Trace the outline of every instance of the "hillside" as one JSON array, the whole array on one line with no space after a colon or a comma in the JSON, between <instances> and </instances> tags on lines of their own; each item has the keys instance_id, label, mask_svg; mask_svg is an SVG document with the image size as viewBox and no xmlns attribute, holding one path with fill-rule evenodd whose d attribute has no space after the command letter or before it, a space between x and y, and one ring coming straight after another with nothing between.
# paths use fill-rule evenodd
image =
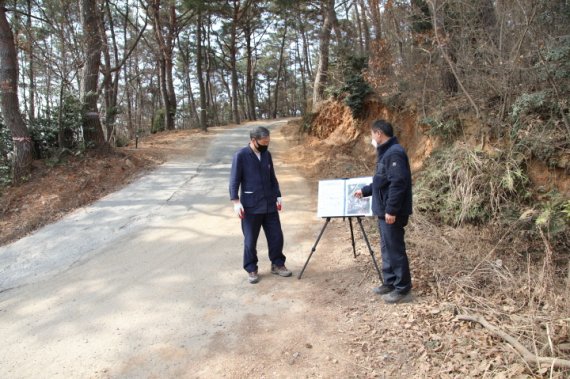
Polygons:
<instances>
[{"instance_id":1,"label":"hillside","mask_svg":"<svg viewBox=\"0 0 570 379\"><path fill-rule=\"evenodd\" d=\"M516 377L523 374L551 375L564 378L568 370L528 369L527 363L500 338L492 340L485 336L497 335L479 325L457 322L458 317L467 315L482 317L507 335L514 337L533 354L569 360L570 356L570 325L566 316L570 313L570 244L567 215L552 211L554 199L560 203L568 199L569 178L563 169L546 169L542 163L530 159L524 166L530 182L525 187L530 193L525 199L505 191L503 196L512 195L497 208L485 210L493 213L484 218L459 220L449 214L447 218L431 205L452 202L453 193L444 187L433 189L430 196L423 194L429 181L436 179L441 183L452 180L452 171L441 170L442 159L435 159L441 152L449 151L444 164L467 165L463 160L472 155L487 165L475 174L466 171L465 182L477 185L478 196L492 198L495 194L482 192L487 189L482 180L496 181L487 170L495 169L494 174L505 175L500 171L506 161L498 152L509 148L497 140L488 140L486 146L481 146L477 124L472 123L453 144L429 134L429 126L418 124L412 112L392 111L374 96L367 100L366 117L360 121L353 120L348 106L339 102L329 101L305 125L302 121L288 126L284 133L299 143L288 155L288 160L300 166L315 185L319 179L368 175L373 173L375 154L369 143L368 122L383 117L394 122L398 138L410 154L414 180L415 211L406 237L410 255L414 287L421 301L413 310L405 308L407 320L405 338L398 330L386 329L377 335L376 327L362 334L362 329L356 329L360 346L367 347L359 362L381 369L384 351L391 336L418 344L420 363L415 364L429 377L451 377L455 375ZM358 320L385 319L394 316L377 307L371 316L369 307L354 301L350 314ZM348 286L346 296L361 299L375 283L370 261L364 256L361 260L368 268L366 285ZM369 234L378 238L375 223L369 222ZM346 237L340 237L338 245L347 244ZM559 198L546 195L560 192Z\"/></svg>"}]
</instances>

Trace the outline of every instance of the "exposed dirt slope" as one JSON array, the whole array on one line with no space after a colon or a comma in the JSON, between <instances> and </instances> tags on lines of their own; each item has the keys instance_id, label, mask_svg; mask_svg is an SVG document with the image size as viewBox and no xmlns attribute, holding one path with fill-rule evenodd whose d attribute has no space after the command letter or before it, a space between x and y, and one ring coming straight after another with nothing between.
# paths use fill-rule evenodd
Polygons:
<instances>
[{"instance_id":1,"label":"exposed dirt slope","mask_svg":"<svg viewBox=\"0 0 570 379\"><path fill-rule=\"evenodd\" d=\"M370 289L378 283L366 250L361 248L361 256L353 260L346 223L336 222L319 247L344 265L361 265L362 273L349 270L331 280L331 290L327 297L341 312L340 322L346 324L347 337L351 346L347 352L349 358L369 375L393 377L498 377L513 378L548 375L559 378L567 377L570 371L536 366L527 363L505 341L491 337L489 332L478 325L457 320L457 314L482 314L491 322L518 340L531 351L539 355L570 359L570 325L566 316L570 310L570 279L566 288L544 296L553 275L566 276L567 272L548 272L553 266L543 263L542 258L535 256L536 261L521 259L526 230L531 227L527 219L509 227L494 225L478 228L470 226L453 228L436 224L426 215L414 214L406 237L414 284L415 301L411 304L388 307L370 295ZM394 123L398 137L408 151L415 171L421 168L425 159L437 146L439 142L417 127L415 115L391 112L377 100L370 99L368 118L361 123L353 121L346 106L332 102L325 103L313 120L310 134L299 133L301 125L291 124L282 132L299 142L297 146L289 150L288 161L301 166L313 185L314 197L319 179L372 175L375 157L366 125L373 119L385 118ZM374 220L366 219L368 233L378 254L379 238ZM475 126L470 125L465 141L478 144L478 135Z\"/></svg>"}]
</instances>

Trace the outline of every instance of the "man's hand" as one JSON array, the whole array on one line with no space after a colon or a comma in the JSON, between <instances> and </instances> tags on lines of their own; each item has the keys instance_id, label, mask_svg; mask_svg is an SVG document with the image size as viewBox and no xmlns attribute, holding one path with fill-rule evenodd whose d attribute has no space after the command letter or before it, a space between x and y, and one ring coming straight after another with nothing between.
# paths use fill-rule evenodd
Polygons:
<instances>
[{"instance_id":1,"label":"man's hand","mask_svg":"<svg viewBox=\"0 0 570 379\"><path fill-rule=\"evenodd\" d=\"M277 200L276 204L277 206L278 211L281 211L282 209L282 197L278 197Z\"/></svg>"},{"instance_id":2,"label":"man's hand","mask_svg":"<svg viewBox=\"0 0 570 379\"><path fill-rule=\"evenodd\" d=\"M357 189L354 193L354 195L356 198L360 198L359 199L363 197L362 191L360 188L358 191Z\"/></svg>"},{"instance_id":3,"label":"man's hand","mask_svg":"<svg viewBox=\"0 0 570 379\"><path fill-rule=\"evenodd\" d=\"M234 203L234 211L239 218L242 219L243 219L245 215L245 211L242 205L239 201L240 200L235 200Z\"/></svg>"},{"instance_id":4,"label":"man's hand","mask_svg":"<svg viewBox=\"0 0 570 379\"><path fill-rule=\"evenodd\" d=\"M395 215L391 215L387 213L385 215L385 220L387 224L394 224L396 221L396 217Z\"/></svg>"}]
</instances>

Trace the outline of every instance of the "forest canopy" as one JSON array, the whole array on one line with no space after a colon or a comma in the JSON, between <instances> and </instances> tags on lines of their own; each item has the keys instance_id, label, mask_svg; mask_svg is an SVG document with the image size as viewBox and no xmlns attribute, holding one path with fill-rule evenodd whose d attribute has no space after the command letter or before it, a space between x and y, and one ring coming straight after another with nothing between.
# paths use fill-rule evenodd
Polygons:
<instances>
[{"instance_id":1,"label":"forest canopy","mask_svg":"<svg viewBox=\"0 0 570 379\"><path fill-rule=\"evenodd\" d=\"M410 105L417 110L419 124L429 125L436 136L453 139L460 131L464 116L472 114L492 137L510 139L551 166L567 167L557 151L568 148L569 123L568 102L570 67L570 6L567 1L523 0L518 2L415 0L323 0L319 1L187 0L1 0L2 56L10 57L12 64L3 61L2 82L11 81L13 90L4 91L0 135L0 175L9 171L13 163L16 172L25 173L32 157L47 157L63 149L73 150L125 145L133 137L167 129L200 128L263 118L306 115L317 110L321 100L332 97L346 102L356 119L363 115L365 97L374 92L396 109Z\"/></svg>"}]
</instances>

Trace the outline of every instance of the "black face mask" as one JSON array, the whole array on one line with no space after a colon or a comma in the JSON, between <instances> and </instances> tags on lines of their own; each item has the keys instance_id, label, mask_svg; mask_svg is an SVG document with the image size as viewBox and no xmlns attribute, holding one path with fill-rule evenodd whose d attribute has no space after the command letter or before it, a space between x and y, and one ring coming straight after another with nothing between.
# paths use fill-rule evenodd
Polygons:
<instances>
[{"instance_id":1,"label":"black face mask","mask_svg":"<svg viewBox=\"0 0 570 379\"><path fill-rule=\"evenodd\" d=\"M267 151L268 147L268 145L262 145L258 143L260 142L256 141L256 149L261 153L262 153L266 151Z\"/></svg>"}]
</instances>

